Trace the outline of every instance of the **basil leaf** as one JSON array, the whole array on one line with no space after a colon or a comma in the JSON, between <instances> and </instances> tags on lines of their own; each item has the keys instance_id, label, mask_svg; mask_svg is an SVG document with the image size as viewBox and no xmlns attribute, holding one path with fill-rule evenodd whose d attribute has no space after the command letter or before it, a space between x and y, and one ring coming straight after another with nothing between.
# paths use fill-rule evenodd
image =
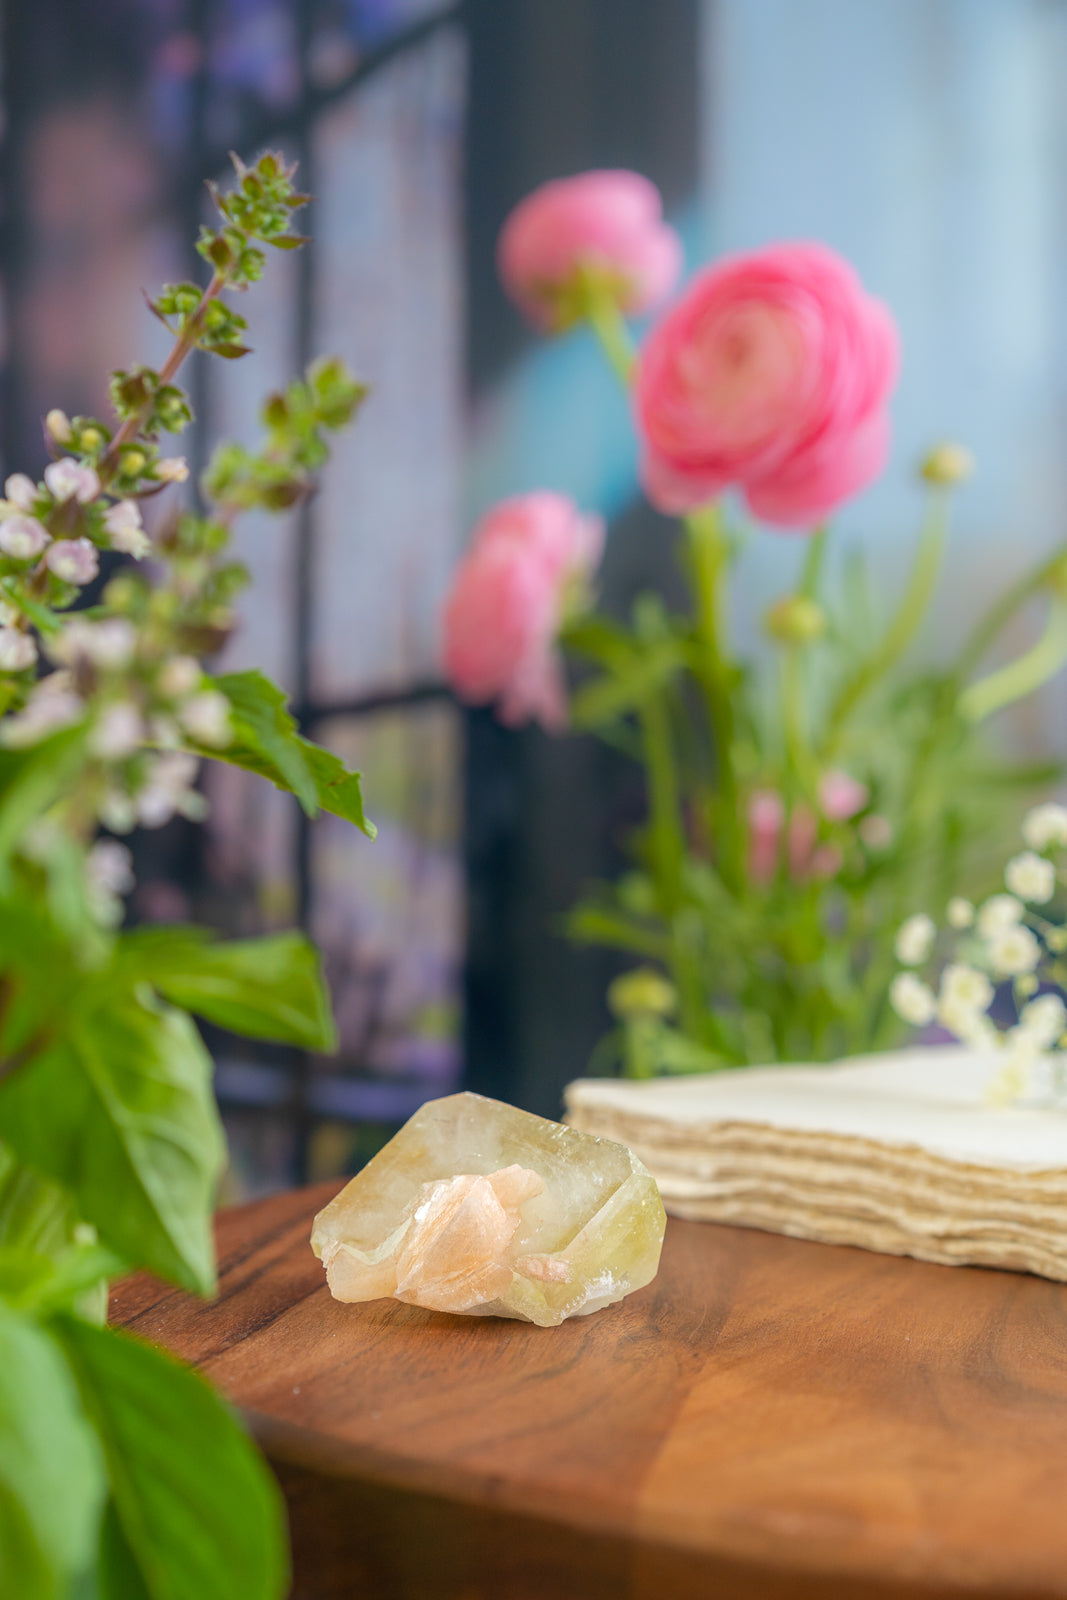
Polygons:
<instances>
[{"instance_id":1,"label":"basil leaf","mask_svg":"<svg viewBox=\"0 0 1067 1600\"><path fill-rule=\"evenodd\" d=\"M74 1198L80 1215L97 1227L102 1243L130 1262L196 1292L211 1294L215 1280L211 1219L214 1190L223 1159L223 1143L211 1087L211 1063L193 1022L185 1014L127 996L109 999L96 1010L72 1020L64 1037L0 1086L0 1134L18 1158L64 1185Z\"/></svg>"},{"instance_id":2,"label":"basil leaf","mask_svg":"<svg viewBox=\"0 0 1067 1600\"><path fill-rule=\"evenodd\" d=\"M64 1600L72 1580L92 1562L105 1487L98 1447L81 1411L77 1390L60 1349L45 1330L0 1303L0 1600Z\"/></svg>"},{"instance_id":3,"label":"basil leaf","mask_svg":"<svg viewBox=\"0 0 1067 1600\"><path fill-rule=\"evenodd\" d=\"M282 1600L288 1577L283 1532L285 1520L278 1489L262 1459L226 1406L200 1375L151 1346L112 1329L97 1328L73 1318L61 1318L53 1324L79 1382L86 1411L97 1434L108 1469L116 1529L105 1529L105 1570L137 1569L148 1600ZM131 1585L116 1590L113 1577L102 1594L126 1600Z\"/></svg>"}]
</instances>

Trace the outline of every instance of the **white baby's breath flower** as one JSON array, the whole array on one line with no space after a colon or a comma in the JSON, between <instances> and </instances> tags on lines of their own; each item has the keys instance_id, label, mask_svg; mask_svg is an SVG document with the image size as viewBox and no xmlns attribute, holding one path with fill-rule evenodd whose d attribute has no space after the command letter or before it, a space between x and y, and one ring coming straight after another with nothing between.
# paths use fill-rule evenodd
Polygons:
<instances>
[{"instance_id":1,"label":"white baby's breath flower","mask_svg":"<svg viewBox=\"0 0 1067 1600\"><path fill-rule=\"evenodd\" d=\"M1005 870L1005 883L1012 894L1031 904L1043 904L1050 900L1055 892L1056 878L1055 868L1052 862L1032 851L1026 851L1008 861Z\"/></svg>"},{"instance_id":2,"label":"white baby's breath flower","mask_svg":"<svg viewBox=\"0 0 1067 1600\"><path fill-rule=\"evenodd\" d=\"M947 919L951 927L957 930L965 930L973 925L975 914L974 905L965 898L957 896L950 899L946 912Z\"/></svg>"},{"instance_id":3,"label":"white baby's breath flower","mask_svg":"<svg viewBox=\"0 0 1067 1600\"><path fill-rule=\"evenodd\" d=\"M13 473L5 480L4 491L6 497L19 511L28 512L32 510L37 494L37 486L29 476L23 473Z\"/></svg>"},{"instance_id":4,"label":"white baby's breath flower","mask_svg":"<svg viewBox=\"0 0 1067 1600\"><path fill-rule=\"evenodd\" d=\"M103 760L123 760L136 753L145 741L145 726L138 708L130 702L119 701L106 707L93 730L89 742L92 752Z\"/></svg>"},{"instance_id":5,"label":"white baby's breath flower","mask_svg":"<svg viewBox=\"0 0 1067 1600\"><path fill-rule=\"evenodd\" d=\"M1046 1049L1056 1045L1067 1027L1067 1010L1062 999L1057 994L1045 994L1029 1002L1020 1013L1019 1028L1026 1037L1034 1041L1039 1049Z\"/></svg>"},{"instance_id":6,"label":"white baby's breath flower","mask_svg":"<svg viewBox=\"0 0 1067 1600\"><path fill-rule=\"evenodd\" d=\"M985 1051L997 1049L999 1040L996 1029L984 1011L950 995L940 997L937 1008L937 1020L970 1049Z\"/></svg>"},{"instance_id":7,"label":"white baby's breath flower","mask_svg":"<svg viewBox=\"0 0 1067 1600\"><path fill-rule=\"evenodd\" d=\"M117 502L108 508L104 517L104 525L109 537L112 548L140 560L151 550L151 542L143 528L140 510L136 502L126 499Z\"/></svg>"},{"instance_id":8,"label":"white baby's breath flower","mask_svg":"<svg viewBox=\"0 0 1067 1600\"><path fill-rule=\"evenodd\" d=\"M233 735L230 719L231 704L220 691L206 690L192 696L180 704L177 710L177 719L187 734L198 743L214 748L225 748L231 741Z\"/></svg>"},{"instance_id":9,"label":"white baby's breath flower","mask_svg":"<svg viewBox=\"0 0 1067 1600\"><path fill-rule=\"evenodd\" d=\"M936 935L936 928L931 918L923 913L918 913L907 919L899 928L895 942L895 953L899 961L904 965L915 966L924 962L929 955Z\"/></svg>"},{"instance_id":10,"label":"white baby's breath flower","mask_svg":"<svg viewBox=\"0 0 1067 1600\"><path fill-rule=\"evenodd\" d=\"M1021 832L1025 843L1033 850L1041 851L1052 845L1067 845L1067 807L1054 802L1046 802L1032 809L1023 820Z\"/></svg>"},{"instance_id":11,"label":"white baby's breath flower","mask_svg":"<svg viewBox=\"0 0 1067 1600\"><path fill-rule=\"evenodd\" d=\"M966 963L949 963L942 972L939 993L943 1000L964 1006L973 1011L981 1012L986 1010L993 999L994 989L986 973Z\"/></svg>"},{"instance_id":12,"label":"white baby's breath flower","mask_svg":"<svg viewBox=\"0 0 1067 1600\"><path fill-rule=\"evenodd\" d=\"M20 672L32 667L37 659L37 649L33 637L15 628L3 627L0 631L0 672Z\"/></svg>"},{"instance_id":13,"label":"white baby's breath flower","mask_svg":"<svg viewBox=\"0 0 1067 1600\"><path fill-rule=\"evenodd\" d=\"M894 1010L905 1022L918 1027L925 1026L933 1020L936 1009L935 997L931 989L912 972L897 973L890 986L889 997Z\"/></svg>"},{"instance_id":14,"label":"white baby's breath flower","mask_svg":"<svg viewBox=\"0 0 1067 1600\"><path fill-rule=\"evenodd\" d=\"M17 560L28 560L38 556L48 543L50 537L45 527L36 519L26 515L20 514L5 519L0 524L0 550Z\"/></svg>"},{"instance_id":15,"label":"white baby's breath flower","mask_svg":"<svg viewBox=\"0 0 1067 1600\"><path fill-rule=\"evenodd\" d=\"M995 975L1002 978L1013 977L1033 972L1039 961L1041 952L1037 939L1029 928L1015 923L1002 928L992 934L987 941L987 951L991 967Z\"/></svg>"},{"instance_id":16,"label":"white baby's breath flower","mask_svg":"<svg viewBox=\"0 0 1067 1600\"><path fill-rule=\"evenodd\" d=\"M977 914L977 929L980 936L986 938L1003 929L1011 927L1020 922L1024 914L1025 908L1021 901L1013 895L1001 893L991 897L984 902Z\"/></svg>"},{"instance_id":17,"label":"white baby's breath flower","mask_svg":"<svg viewBox=\"0 0 1067 1600\"><path fill-rule=\"evenodd\" d=\"M100 494L100 483L97 474L93 468L81 465L72 458L64 458L51 464L45 469L44 478L46 486L58 502L65 502L73 498L84 504L92 501Z\"/></svg>"}]
</instances>

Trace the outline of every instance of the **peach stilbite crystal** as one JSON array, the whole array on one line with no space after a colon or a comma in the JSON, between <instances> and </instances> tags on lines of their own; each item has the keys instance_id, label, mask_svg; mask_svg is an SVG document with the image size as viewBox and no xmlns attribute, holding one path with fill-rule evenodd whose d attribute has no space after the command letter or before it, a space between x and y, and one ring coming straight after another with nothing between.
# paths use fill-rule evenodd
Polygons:
<instances>
[{"instance_id":1,"label":"peach stilbite crystal","mask_svg":"<svg viewBox=\"0 0 1067 1600\"><path fill-rule=\"evenodd\" d=\"M326 1267L330 1291L338 1300L356 1302L391 1296L435 1311L516 1318L549 1327L617 1302L656 1276L666 1217L654 1180L629 1149L468 1092L427 1103L316 1218L310 1243Z\"/></svg>"}]
</instances>

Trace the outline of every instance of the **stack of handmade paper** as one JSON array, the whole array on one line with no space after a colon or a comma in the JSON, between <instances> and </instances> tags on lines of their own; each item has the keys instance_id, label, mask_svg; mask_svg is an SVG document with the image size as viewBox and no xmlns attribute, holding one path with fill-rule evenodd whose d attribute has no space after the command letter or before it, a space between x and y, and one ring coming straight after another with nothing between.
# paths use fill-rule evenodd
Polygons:
<instances>
[{"instance_id":1,"label":"stack of handmade paper","mask_svg":"<svg viewBox=\"0 0 1067 1600\"><path fill-rule=\"evenodd\" d=\"M856 1058L833 1066L791 1066L733 1070L705 1076L642 1081L582 1080L567 1090L568 1120L573 1126L627 1144L655 1176L668 1211L679 1217L739 1224L796 1236L952 1264L970 1263L1024 1270L1067 1281L1067 1110L1028 1104L996 1108L987 1099L997 1061L962 1049L936 1048Z\"/></svg>"}]
</instances>

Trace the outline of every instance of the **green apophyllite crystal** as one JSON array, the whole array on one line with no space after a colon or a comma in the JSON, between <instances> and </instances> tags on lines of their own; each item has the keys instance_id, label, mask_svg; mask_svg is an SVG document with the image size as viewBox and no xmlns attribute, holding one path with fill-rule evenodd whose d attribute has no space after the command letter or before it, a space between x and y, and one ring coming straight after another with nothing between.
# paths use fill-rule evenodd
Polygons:
<instances>
[{"instance_id":1,"label":"green apophyllite crystal","mask_svg":"<svg viewBox=\"0 0 1067 1600\"><path fill-rule=\"evenodd\" d=\"M471 1093L462 1093L424 1104L399 1132L315 1219L311 1245L326 1266L330 1290L339 1301L361 1301L390 1296L435 1310L517 1318L548 1327L611 1305L656 1276L666 1218L654 1179L628 1148Z\"/></svg>"}]
</instances>

